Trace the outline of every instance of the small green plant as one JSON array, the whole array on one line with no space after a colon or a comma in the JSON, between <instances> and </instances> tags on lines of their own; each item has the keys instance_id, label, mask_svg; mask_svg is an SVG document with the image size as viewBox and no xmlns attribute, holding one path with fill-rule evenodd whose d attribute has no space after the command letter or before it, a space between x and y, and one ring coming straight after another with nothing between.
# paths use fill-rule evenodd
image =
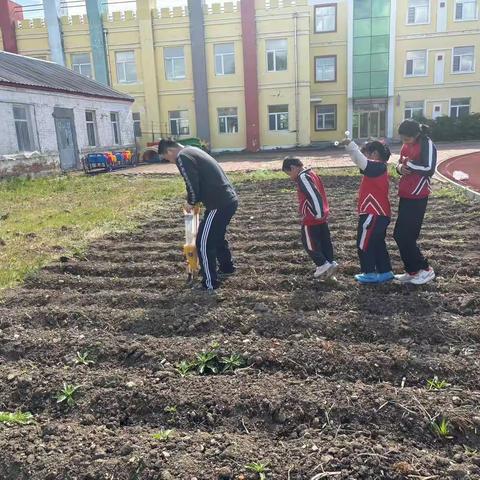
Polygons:
<instances>
[{"instance_id":1,"label":"small green plant","mask_svg":"<svg viewBox=\"0 0 480 480\"><path fill-rule=\"evenodd\" d=\"M434 420L431 422L431 426L434 433L440 438L451 438L450 435L450 425L448 421L444 418L442 418L442 420L438 422Z\"/></svg>"},{"instance_id":2,"label":"small green plant","mask_svg":"<svg viewBox=\"0 0 480 480\"><path fill-rule=\"evenodd\" d=\"M235 369L243 367L244 363L244 362L243 358L239 355L237 354L233 354L228 357L225 357L221 359L221 363L223 364L223 372L230 371L234 371Z\"/></svg>"},{"instance_id":3,"label":"small green plant","mask_svg":"<svg viewBox=\"0 0 480 480\"><path fill-rule=\"evenodd\" d=\"M444 380L439 380L437 376L436 376L432 379L427 380L427 385L429 390L442 390L451 385Z\"/></svg>"},{"instance_id":4,"label":"small green plant","mask_svg":"<svg viewBox=\"0 0 480 480\"><path fill-rule=\"evenodd\" d=\"M161 431L152 435L152 438L157 439L155 440L165 441L169 440L172 437L174 430L164 430L162 429Z\"/></svg>"},{"instance_id":5,"label":"small green plant","mask_svg":"<svg viewBox=\"0 0 480 480\"><path fill-rule=\"evenodd\" d=\"M172 416L176 414L177 412L177 406L175 405L171 406L168 406L164 408L164 412L172 415Z\"/></svg>"},{"instance_id":6,"label":"small green plant","mask_svg":"<svg viewBox=\"0 0 480 480\"><path fill-rule=\"evenodd\" d=\"M219 362L218 355L217 351L212 349L212 350L206 352L202 352L196 355L195 365L199 374L201 375L211 373L216 374L219 370Z\"/></svg>"},{"instance_id":7,"label":"small green plant","mask_svg":"<svg viewBox=\"0 0 480 480\"><path fill-rule=\"evenodd\" d=\"M65 383L64 382L63 387L63 388L57 396L57 403L61 403L65 402L69 407L71 407L75 405L75 401L74 396L77 391L80 387L80 386L69 385Z\"/></svg>"},{"instance_id":8,"label":"small green plant","mask_svg":"<svg viewBox=\"0 0 480 480\"><path fill-rule=\"evenodd\" d=\"M8 412L0 412L0 423L26 425L30 424L34 422L33 415L29 412L23 412L19 411L14 413Z\"/></svg>"},{"instance_id":9,"label":"small green plant","mask_svg":"<svg viewBox=\"0 0 480 480\"><path fill-rule=\"evenodd\" d=\"M237 354L232 354L229 356L220 358L220 353L219 351L220 345L217 341L210 344L209 349L196 354L194 361L188 361L184 360L176 365L176 369L182 377L195 370L200 375L218 374L228 371L232 371L243 366L245 362L241 356Z\"/></svg>"},{"instance_id":10,"label":"small green plant","mask_svg":"<svg viewBox=\"0 0 480 480\"><path fill-rule=\"evenodd\" d=\"M79 352L76 353L75 364L78 365L85 365L87 366L95 363L94 360L89 357L89 353L88 352L84 352L83 354Z\"/></svg>"},{"instance_id":11,"label":"small green plant","mask_svg":"<svg viewBox=\"0 0 480 480\"><path fill-rule=\"evenodd\" d=\"M183 360L181 362L176 365L176 369L178 373L179 373L181 377L184 377L188 375L194 367L191 362L190 362Z\"/></svg>"},{"instance_id":12,"label":"small green plant","mask_svg":"<svg viewBox=\"0 0 480 480\"><path fill-rule=\"evenodd\" d=\"M258 474L258 479L261 480L266 480L267 465L262 463L257 462L253 462L248 464L245 467L249 470L253 472Z\"/></svg>"}]
</instances>

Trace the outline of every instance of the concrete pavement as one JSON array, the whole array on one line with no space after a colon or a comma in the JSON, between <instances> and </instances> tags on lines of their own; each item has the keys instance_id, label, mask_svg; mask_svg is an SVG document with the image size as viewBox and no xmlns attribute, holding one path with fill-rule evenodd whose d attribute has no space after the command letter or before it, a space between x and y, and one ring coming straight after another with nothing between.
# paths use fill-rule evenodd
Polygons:
<instances>
[{"instance_id":1,"label":"concrete pavement","mask_svg":"<svg viewBox=\"0 0 480 480\"><path fill-rule=\"evenodd\" d=\"M334 149L317 151L312 149L297 149L299 150L250 153L231 153L214 155L226 172L234 172L262 170L280 170L284 156L293 155L300 158L304 164L317 168L329 168L348 167L353 165L348 155L346 155L343 149ZM438 143L438 161L441 162L454 157L480 151L480 141L473 142ZM174 174L179 173L175 165L158 163L142 165L134 168L114 171L113 174L126 175L145 175ZM397 162L400 145L392 145L392 162Z\"/></svg>"}]
</instances>

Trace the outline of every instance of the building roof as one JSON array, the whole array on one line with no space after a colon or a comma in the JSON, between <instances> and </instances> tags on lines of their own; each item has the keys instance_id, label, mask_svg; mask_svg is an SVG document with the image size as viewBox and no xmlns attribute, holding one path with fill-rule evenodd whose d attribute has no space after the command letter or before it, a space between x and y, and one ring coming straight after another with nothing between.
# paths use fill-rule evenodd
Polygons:
<instances>
[{"instance_id":1,"label":"building roof","mask_svg":"<svg viewBox=\"0 0 480 480\"><path fill-rule=\"evenodd\" d=\"M117 91L107 86L55 63L47 61L19 55L3 51L0 51L0 86L5 85L31 89L67 93L75 95L120 100L133 102L135 100L131 96Z\"/></svg>"}]
</instances>

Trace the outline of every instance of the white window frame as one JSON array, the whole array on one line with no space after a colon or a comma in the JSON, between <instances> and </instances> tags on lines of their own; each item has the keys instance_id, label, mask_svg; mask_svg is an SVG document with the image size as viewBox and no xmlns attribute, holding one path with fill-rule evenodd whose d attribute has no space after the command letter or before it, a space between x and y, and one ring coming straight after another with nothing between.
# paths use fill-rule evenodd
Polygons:
<instances>
[{"instance_id":1,"label":"white window frame","mask_svg":"<svg viewBox=\"0 0 480 480\"><path fill-rule=\"evenodd\" d=\"M33 126L31 111L31 106L27 104L21 104L14 103L12 106L12 115L14 122L15 131L17 142L18 152L30 152L36 150L37 144L35 137L35 132ZM21 122L26 124L30 149L28 150L21 149L20 145L20 141L18 135L17 126L17 122ZM14 108L24 109L25 113L25 119L16 119L15 117Z\"/></svg>"},{"instance_id":2,"label":"white window frame","mask_svg":"<svg viewBox=\"0 0 480 480\"><path fill-rule=\"evenodd\" d=\"M267 110L268 112L268 127L270 132L290 133L289 132L289 106L287 105L269 105ZM286 114L287 116L287 128L281 129L278 128L280 122L279 121L279 117L280 115L284 115ZM279 107L281 106L287 106L286 111L278 112L270 112L270 108L273 107ZM271 117L275 117L275 127L274 129L270 129L270 119Z\"/></svg>"},{"instance_id":3,"label":"white window frame","mask_svg":"<svg viewBox=\"0 0 480 480\"><path fill-rule=\"evenodd\" d=\"M421 111L422 115L420 116L424 117L425 115L425 107L426 109L425 101L417 100L419 101L415 101L411 100L413 101L406 101L404 105L403 116L404 120L408 118L409 119L413 119L415 118L414 113L416 110L420 110L420 108L418 107L407 107L407 104L412 103L422 103ZM406 111L409 110L410 112L410 117L406 117Z\"/></svg>"},{"instance_id":4,"label":"white window frame","mask_svg":"<svg viewBox=\"0 0 480 480\"><path fill-rule=\"evenodd\" d=\"M431 23L431 0L428 0L428 18L426 22L414 22L410 23L409 20L409 12L410 8L416 8L414 7L410 7L410 0L406 0L408 1L407 5L406 20L406 25L409 26L426 25Z\"/></svg>"},{"instance_id":5,"label":"white window frame","mask_svg":"<svg viewBox=\"0 0 480 480\"><path fill-rule=\"evenodd\" d=\"M116 68L117 82L121 84L132 84L137 83L138 79L137 72L136 59L135 50L124 50L120 51L115 51L115 62ZM127 72L126 65L128 64L133 64L135 67L135 77L130 79L127 78ZM123 53L133 53L133 60L125 61L118 61L118 55Z\"/></svg>"},{"instance_id":6,"label":"white window frame","mask_svg":"<svg viewBox=\"0 0 480 480\"><path fill-rule=\"evenodd\" d=\"M98 134L96 118L96 111L94 110L85 110L85 117L86 129L88 146L93 147L98 146ZM93 128L94 143L92 144L90 143L89 130L89 126L92 126ZM87 116L88 112L92 114L92 120L87 120Z\"/></svg>"},{"instance_id":7,"label":"white window frame","mask_svg":"<svg viewBox=\"0 0 480 480\"><path fill-rule=\"evenodd\" d=\"M266 50L266 62L267 72L271 73L276 72L284 72L288 71L288 40L285 38L280 38L276 39L267 39L265 44ZM286 68L281 70L277 69L277 52L286 52ZM286 43L285 48L278 49L276 48L268 48L268 41L285 41ZM269 68L269 63L268 59L271 52L273 55L273 68L271 71Z\"/></svg>"},{"instance_id":8,"label":"white window frame","mask_svg":"<svg viewBox=\"0 0 480 480\"><path fill-rule=\"evenodd\" d=\"M171 81L182 80L186 79L186 73L185 50L185 46L173 46L171 47L164 47L163 54L164 52L164 60L165 76L166 80ZM167 51L169 48L176 49L182 49L182 56L167 56ZM183 62L183 74L177 74L175 66L176 62L180 60ZM169 70L168 66L172 67L171 68L172 76L169 75Z\"/></svg>"},{"instance_id":9,"label":"white window frame","mask_svg":"<svg viewBox=\"0 0 480 480\"><path fill-rule=\"evenodd\" d=\"M322 4L314 6L314 33L318 34L325 33L332 33L337 31L338 24L337 26L338 18L337 19L338 11L338 4L336 3L330 3L328 4L322 5ZM317 22L317 12L323 8L332 8L335 10L334 17L334 28L331 30L320 30L316 27L318 27ZM322 17L328 16L326 15L322 15Z\"/></svg>"},{"instance_id":10,"label":"white window frame","mask_svg":"<svg viewBox=\"0 0 480 480\"><path fill-rule=\"evenodd\" d=\"M93 67L91 59L90 53L86 52L77 52L71 54L71 60L72 70L82 75L93 79ZM75 63L74 60L75 56L79 56L80 55L88 55L89 59L89 63ZM82 67L86 67L87 65L90 71L90 75L88 75L82 72ZM74 68L78 66L78 69Z\"/></svg>"},{"instance_id":11,"label":"white window frame","mask_svg":"<svg viewBox=\"0 0 480 480\"><path fill-rule=\"evenodd\" d=\"M214 51L215 73L216 76L222 76L235 75L236 71L235 56L235 44L232 42L225 42L227 43L215 44L214 47ZM225 73L225 57L233 57L233 72ZM216 50L217 46L221 46L222 45L232 45L232 53L217 53ZM217 69L217 58L221 58L221 73Z\"/></svg>"},{"instance_id":12,"label":"white window frame","mask_svg":"<svg viewBox=\"0 0 480 480\"><path fill-rule=\"evenodd\" d=\"M422 50L410 50L406 52L405 69L404 73L405 77L409 78L416 77L424 77L428 76L428 60L429 62L428 50L424 49ZM407 73L407 69L408 61L410 60L414 61L416 59L408 59L408 55L409 53L413 53L415 52L424 52L425 54L425 73L417 74L415 74L415 64L413 64L412 73L410 74Z\"/></svg>"},{"instance_id":13,"label":"white window frame","mask_svg":"<svg viewBox=\"0 0 480 480\"><path fill-rule=\"evenodd\" d=\"M186 136L190 135L189 113L188 110L174 110L168 112L169 126L171 134L177 137ZM176 125L177 133L174 133L171 127L173 121ZM180 115L177 119L177 117L172 118L172 113L179 113ZM186 128L188 131L182 133L181 130ZM183 118L182 113L186 113ZM182 126L182 121L184 123Z\"/></svg>"},{"instance_id":14,"label":"white window frame","mask_svg":"<svg viewBox=\"0 0 480 480\"><path fill-rule=\"evenodd\" d=\"M333 131L337 130L337 105L333 104L326 105L315 105L315 131L319 132L326 131ZM333 115L334 124L334 128L325 128L325 117L328 115ZM319 109L322 107L332 107L332 112L319 113ZM323 124L322 128L319 127L319 120L320 116L322 118Z\"/></svg>"},{"instance_id":15,"label":"white window frame","mask_svg":"<svg viewBox=\"0 0 480 480\"><path fill-rule=\"evenodd\" d=\"M110 112L110 119L112 130L112 144L115 145L121 145L121 136L120 121L120 117L119 112ZM117 131L117 136L118 138L116 139L115 131ZM113 114L114 118L111 118ZM116 125L116 130L115 128Z\"/></svg>"},{"instance_id":16,"label":"white window frame","mask_svg":"<svg viewBox=\"0 0 480 480\"><path fill-rule=\"evenodd\" d=\"M475 46L470 45L468 46L464 46L456 47L452 48L451 73L454 75L460 75L471 74L475 73L476 68L475 53ZM464 71L460 70L458 71L454 71L454 58L459 55L460 59L460 67L461 65L461 57L465 55L467 54L457 55L455 55L455 49L457 48L471 48L473 49L473 53L472 55L473 59L472 70L468 71Z\"/></svg>"},{"instance_id":17,"label":"white window frame","mask_svg":"<svg viewBox=\"0 0 480 480\"><path fill-rule=\"evenodd\" d=\"M465 0L455 0L454 5L453 18L454 22L461 22L474 21L478 20L478 12L479 8L478 4L478 0L473 0L471 1L475 1L475 14L473 18L467 18L469 19L461 18L457 18L456 14L457 10L457 5L461 3L462 4L463 4Z\"/></svg>"},{"instance_id":18,"label":"white window frame","mask_svg":"<svg viewBox=\"0 0 480 480\"><path fill-rule=\"evenodd\" d=\"M238 134L239 132L238 111L238 107L223 107L217 108L218 126L219 130L219 134L224 135L229 135ZM232 118L236 119L236 123L237 131L228 131L228 119L232 119ZM224 110L227 109L235 109L236 113L234 114L221 115L219 110ZM221 120L224 120L225 130L223 133L221 130Z\"/></svg>"},{"instance_id":19,"label":"white window frame","mask_svg":"<svg viewBox=\"0 0 480 480\"><path fill-rule=\"evenodd\" d=\"M461 105L453 105L452 107L452 102L453 100L457 100L465 98L467 98L469 99L468 108L469 106L469 116L472 112L471 111L471 98L466 97L462 97L460 98L451 98L449 102L449 116L452 117L452 113L452 108L456 108L457 112L455 117L452 118L456 118L456 119L460 118L459 115L459 108L468 106L465 104Z\"/></svg>"}]
</instances>

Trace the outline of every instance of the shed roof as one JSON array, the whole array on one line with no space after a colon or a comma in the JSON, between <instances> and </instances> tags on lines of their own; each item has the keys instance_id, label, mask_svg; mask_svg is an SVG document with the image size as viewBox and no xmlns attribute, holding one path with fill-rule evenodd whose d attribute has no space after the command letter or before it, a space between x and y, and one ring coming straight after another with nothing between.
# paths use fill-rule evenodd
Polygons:
<instances>
[{"instance_id":1,"label":"shed roof","mask_svg":"<svg viewBox=\"0 0 480 480\"><path fill-rule=\"evenodd\" d=\"M73 94L83 96L103 98L134 102L133 97L115 90L87 77L62 66L52 62L19 55L8 52L0 51L0 84L24 88Z\"/></svg>"}]
</instances>

